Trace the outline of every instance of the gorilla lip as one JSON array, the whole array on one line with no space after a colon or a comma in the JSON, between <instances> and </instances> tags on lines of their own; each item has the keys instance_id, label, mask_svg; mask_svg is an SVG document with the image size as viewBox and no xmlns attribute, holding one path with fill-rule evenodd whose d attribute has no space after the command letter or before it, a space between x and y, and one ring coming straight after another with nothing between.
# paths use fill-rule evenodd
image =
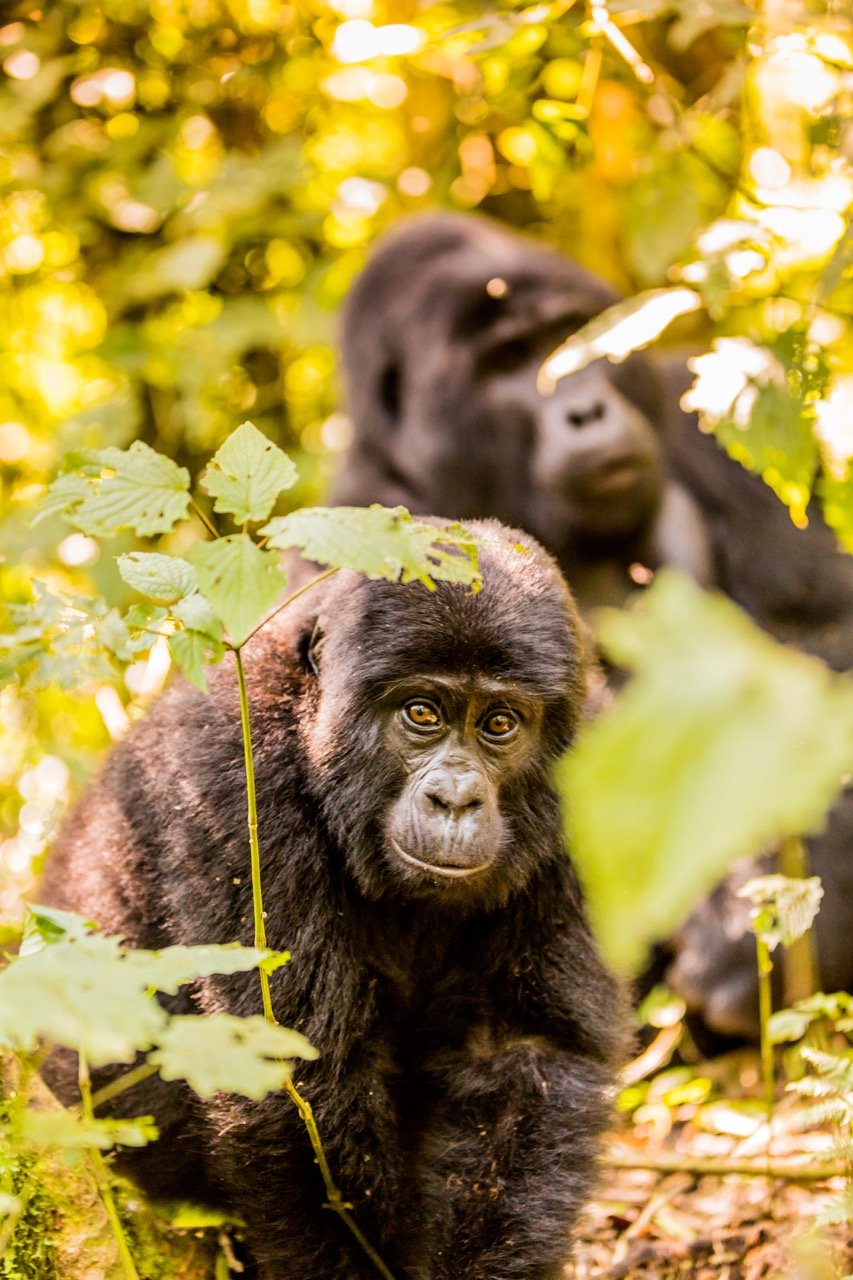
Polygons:
<instances>
[{"instance_id":1,"label":"gorilla lip","mask_svg":"<svg viewBox=\"0 0 853 1280\"><path fill-rule=\"evenodd\" d=\"M421 860L403 850L396 840L391 839L391 843L396 854L405 862L424 871L448 878L463 878L478 874L487 869L492 864L488 862L471 867L450 866L428 863Z\"/></svg>"}]
</instances>

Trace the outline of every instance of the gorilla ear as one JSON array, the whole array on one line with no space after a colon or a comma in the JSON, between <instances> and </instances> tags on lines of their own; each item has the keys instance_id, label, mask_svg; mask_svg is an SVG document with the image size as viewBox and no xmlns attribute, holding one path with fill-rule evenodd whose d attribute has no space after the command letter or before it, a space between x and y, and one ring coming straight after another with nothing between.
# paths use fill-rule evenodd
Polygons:
<instances>
[{"instance_id":1,"label":"gorilla ear","mask_svg":"<svg viewBox=\"0 0 853 1280\"><path fill-rule=\"evenodd\" d=\"M305 669L319 678L322 659L322 651L325 639L325 635L318 617L314 622L313 627L302 634L299 644L299 657Z\"/></svg>"}]
</instances>

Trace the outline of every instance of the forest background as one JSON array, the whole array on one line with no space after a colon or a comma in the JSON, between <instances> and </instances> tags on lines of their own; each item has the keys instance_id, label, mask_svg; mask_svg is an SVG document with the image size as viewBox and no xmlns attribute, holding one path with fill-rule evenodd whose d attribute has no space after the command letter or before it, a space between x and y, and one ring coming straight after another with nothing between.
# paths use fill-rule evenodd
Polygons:
<instances>
[{"instance_id":1,"label":"forest background","mask_svg":"<svg viewBox=\"0 0 853 1280\"><path fill-rule=\"evenodd\" d=\"M278 510L319 501L350 436L336 366L336 312L376 237L403 214L434 206L483 211L561 248L629 293L666 288L680 318L666 339L700 353L693 402L737 459L761 473L801 525L814 492L844 545L853 548L853 342L848 321L853 300L852 42L845 1L765 0L758 10L737 0L624 0L493 5L249 0L67 0L53 5L10 5L0 33L0 181L0 441L3 598L13 607L33 602L36 579L58 596L98 594L122 607L135 597L116 572L115 555L139 545L127 534L105 546L54 517L33 525L33 514L66 451L147 442L197 475L228 433L247 417L293 456L300 476ZM606 742L607 768L586 769L592 816L578 815L579 855L599 870L592 905L614 959L635 962L648 938L664 933L733 858L816 827L840 782L839 758L853 759L850 704L825 683L810 683L804 717L833 750L802 752L803 723L733 702L716 740L727 766L708 771L709 706L684 706L685 662L724 652L730 621L683 600L678 654L660 645L645 711L651 733L664 721L684 751L678 778L636 759L634 727ZM103 751L162 687L170 662L165 642L141 660L117 664L41 610L38 671L27 671L12 621L4 628L5 675L21 677L0 694L0 854L5 909L13 917L58 815ZM673 878L673 813L694 844L690 875ZM640 312L628 342L649 342L665 324L652 307ZM750 640L747 662L776 678L766 647ZM196 535L191 522L159 545L179 555ZM614 646L648 666L639 635ZM602 826L601 799L624 820Z\"/></svg>"}]
</instances>

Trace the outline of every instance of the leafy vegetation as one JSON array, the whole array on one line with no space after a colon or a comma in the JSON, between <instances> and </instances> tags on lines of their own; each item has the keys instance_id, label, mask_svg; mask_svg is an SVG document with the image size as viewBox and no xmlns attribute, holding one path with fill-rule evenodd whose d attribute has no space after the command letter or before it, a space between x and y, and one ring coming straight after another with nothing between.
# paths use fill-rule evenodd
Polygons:
<instances>
[{"instance_id":1,"label":"leafy vegetation","mask_svg":"<svg viewBox=\"0 0 853 1280\"><path fill-rule=\"evenodd\" d=\"M759 16L736 0L481 5L462 0L423 7L357 0L281 5L264 0L76 0L38 9L15 0L0 25L0 437L3 612L0 654L0 907L11 941L53 823L98 756L160 689L171 661L203 689L206 667L239 650L286 589L278 550L297 547L332 573L338 565L397 580L477 582L473 549L465 531L420 524L401 511L328 512L315 505L349 433L337 401L334 313L376 236L402 213L436 205L482 210L551 241L628 291L647 290L575 337L546 367L553 380L602 352L615 360L662 334L700 350L688 402L739 461L760 473L802 526L814 494L846 549L853 551L852 185L847 137L853 37L843 6L801 10L769 0ZM649 940L665 935L733 858L814 829L853 765L851 682L769 643L729 606L665 576L635 613L602 620L604 648L637 675L560 771L572 793L572 833L604 944L619 964L634 965ZM275 1025L168 1020L153 995L216 965L257 967L265 984L260 879L255 875L259 946L239 952L216 946L135 958L78 922L37 914L19 958L1 974L0 1034L30 1074L46 1039L74 1046L93 1064L150 1054L144 1068L185 1075L197 1088L272 1087L299 1046ZM780 1044L802 1039L795 1091L818 1101L850 1144L850 1011L842 996L820 995L773 1016L769 1034ZM18 1154L0 1169L1 1242L34 1220L20 1192L34 1161L67 1144L92 1152L151 1136L150 1126L14 1110L3 1119Z\"/></svg>"}]
</instances>

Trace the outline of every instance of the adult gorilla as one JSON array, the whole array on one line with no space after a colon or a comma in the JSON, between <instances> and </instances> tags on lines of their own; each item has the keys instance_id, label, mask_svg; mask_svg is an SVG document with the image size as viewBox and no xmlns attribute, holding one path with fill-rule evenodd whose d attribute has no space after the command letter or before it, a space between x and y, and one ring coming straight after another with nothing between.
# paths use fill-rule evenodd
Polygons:
<instances>
[{"instance_id":1,"label":"adult gorilla","mask_svg":"<svg viewBox=\"0 0 853 1280\"><path fill-rule=\"evenodd\" d=\"M616 366L602 360L560 382L553 397L539 395L535 379L541 361L566 335L619 299L609 287L569 259L477 217L440 214L409 220L383 240L349 297L343 320L343 357L355 439L333 495L336 503L399 502L416 511L439 510L457 519L493 515L531 531L555 554L583 608L620 602L660 565L677 565L705 585L717 585L770 633L843 669L853 665L853 558L842 555L816 509L806 530L795 530L784 508L762 481L737 464L678 407L678 396L691 382L684 366L664 371L641 353ZM727 1034L753 1034L758 1027L752 939L743 920L734 921L728 892L709 901L684 932L673 978L708 1024ZM827 833L811 845L812 868L823 877L827 895L817 931L825 987L853 987L853 951L848 942L853 922L853 798L847 797L835 811Z\"/></svg>"},{"instance_id":2,"label":"adult gorilla","mask_svg":"<svg viewBox=\"0 0 853 1280\"><path fill-rule=\"evenodd\" d=\"M299 1085L313 1106L333 1173L363 1229L397 1276L417 1280L558 1280L570 1249L569 1228L589 1189L624 1028L616 986L597 958L563 837L559 804L549 781L549 767L572 739L582 708L585 652L572 600L553 562L526 536L491 523L477 528L484 585L477 595L443 582L434 593L339 573L262 628L246 648L269 945L293 950L293 962L270 979L280 1021L303 1031L320 1050L319 1060L299 1067ZM227 662L212 672L208 697L179 680L118 747L59 837L43 887L53 904L79 910L140 947L252 937L239 704L234 671ZM151 1078L115 1105L156 1115L163 1137L132 1158L149 1188L182 1193L212 1186L243 1216L260 1280L374 1280L375 1270L325 1204L324 1189L302 1124L287 1097L273 1094L260 1104L224 1095L204 1104L180 1087ZM202 1010L259 1013L257 982L245 977L204 979L185 998ZM53 1082L67 1099L76 1090L71 1064L54 1061Z\"/></svg>"}]
</instances>

